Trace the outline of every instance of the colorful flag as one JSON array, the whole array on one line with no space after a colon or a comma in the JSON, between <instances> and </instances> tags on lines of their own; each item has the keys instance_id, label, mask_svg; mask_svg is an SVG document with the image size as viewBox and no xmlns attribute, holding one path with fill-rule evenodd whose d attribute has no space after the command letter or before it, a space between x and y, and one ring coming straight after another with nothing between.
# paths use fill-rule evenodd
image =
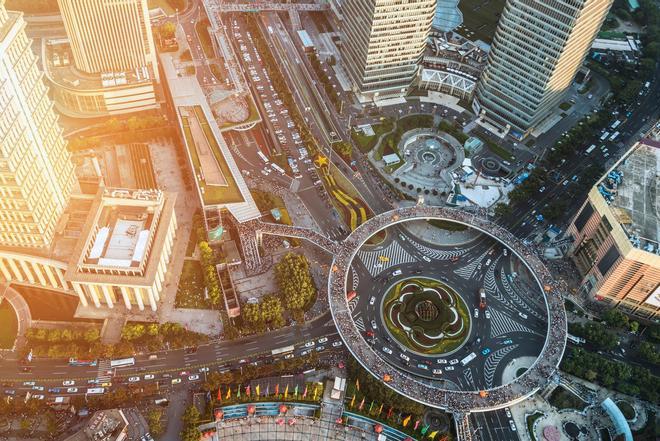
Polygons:
<instances>
[{"instance_id":1,"label":"colorful flag","mask_svg":"<svg viewBox=\"0 0 660 441\"><path fill-rule=\"evenodd\" d=\"M417 430L417 428L418 428L421 421L422 420L417 420L415 423L413 430Z\"/></svg>"},{"instance_id":2,"label":"colorful flag","mask_svg":"<svg viewBox=\"0 0 660 441\"><path fill-rule=\"evenodd\" d=\"M217 397L217 401L222 401L221 387L218 388Z\"/></svg>"},{"instance_id":3,"label":"colorful flag","mask_svg":"<svg viewBox=\"0 0 660 441\"><path fill-rule=\"evenodd\" d=\"M266 391L265 395L268 396L269 396L269 388L270 382L269 384L268 382Z\"/></svg>"},{"instance_id":4,"label":"colorful flag","mask_svg":"<svg viewBox=\"0 0 660 441\"><path fill-rule=\"evenodd\" d=\"M294 390L294 396L297 397L298 395L298 390L299 388L297 384L296 383Z\"/></svg>"},{"instance_id":5,"label":"colorful flag","mask_svg":"<svg viewBox=\"0 0 660 441\"><path fill-rule=\"evenodd\" d=\"M424 426L421 430L421 434L424 435L426 434L430 426L431 425L428 425Z\"/></svg>"},{"instance_id":6,"label":"colorful flag","mask_svg":"<svg viewBox=\"0 0 660 441\"><path fill-rule=\"evenodd\" d=\"M356 395L354 395L351 401L350 408L352 409L354 406Z\"/></svg>"},{"instance_id":7,"label":"colorful flag","mask_svg":"<svg viewBox=\"0 0 660 441\"><path fill-rule=\"evenodd\" d=\"M432 432L428 435L429 440L430 439L434 439L438 432L439 431L434 431Z\"/></svg>"},{"instance_id":8,"label":"colorful flag","mask_svg":"<svg viewBox=\"0 0 660 441\"><path fill-rule=\"evenodd\" d=\"M411 418L411 415L408 416L404 419L402 423L403 427L406 427L409 422Z\"/></svg>"},{"instance_id":9,"label":"colorful flag","mask_svg":"<svg viewBox=\"0 0 660 441\"><path fill-rule=\"evenodd\" d=\"M369 413L371 412L373 407L374 402L372 399L372 401L369 408Z\"/></svg>"},{"instance_id":10,"label":"colorful flag","mask_svg":"<svg viewBox=\"0 0 660 441\"><path fill-rule=\"evenodd\" d=\"M303 394L303 399L306 398L308 391L308 386L306 383L305 388Z\"/></svg>"},{"instance_id":11,"label":"colorful flag","mask_svg":"<svg viewBox=\"0 0 660 441\"><path fill-rule=\"evenodd\" d=\"M388 409L387 418L389 419L391 416L393 411L393 407L390 407L389 411Z\"/></svg>"},{"instance_id":12,"label":"colorful flag","mask_svg":"<svg viewBox=\"0 0 660 441\"><path fill-rule=\"evenodd\" d=\"M378 416L380 416L383 409L383 402L380 407L378 412Z\"/></svg>"},{"instance_id":13,"label":"colorful flag","mask_svg":"<svg viewBox=\"0 0 660 441\"><path fill-rule=\"evenodd\" d=\"M315 387L314 391L314 395L313 399L316 400L317 396L318 388L318 383Z\"/></svg>"},{"instance_id":14,"label":"colorful flag","mask_svg":"<svg viewBox=\"0 0 660 441\"><path fill-rule=\"evenodd\" d=\"M363 408L365 403L365 398L367 397L363 397L363 398L359 406L359 409L360 411L364 409Z\"/></svg>"},{"instance_id":15,"label":"colorful flag","mask_svg":"<svg viewBox=\"0 0 660 441\"><path fill-rule=\"evenodd\" d=\"M288 396L289 385L287 384L285 389L284 398L287 398Z\"/></svg>"},{"instance_id":16,"label":"colorful flag","mask_svg":"<svg viewBox=\"0 0 660 441\"><path fill-rule=\"evenodd\" d=\"M246 388L245 392L248 397L251 395L251 387L249 384Z\"/></svg>"},{"instance_id":17,"label":"colorful flag","mask_svg":"<svg viewBox=\"0 0 660 441\"><path fill-rule=\"evenodd\" d=\"M258 383L255 389L256 389L256 395L259 396L260 396L260 386Z\"/></svg>"},{"instance_id":18,"label":"colorful flag","mask_svg":"<svg viewBox=\"0 0 660 441\"><path fill-rule=\"evenodd\" d=\"M231 396L231 388L229 385L227 392L226 399L229 399Z\"/></svg>"},{"instance_id":19,"label":"colorful flag","mask_svg":"<svg viewBox=\"0 0 660 441\"><path fill-rule=\"evenodd\" d=\"M357 391L360 391L360 388L359 379L356 378L356 381L355 386Z\"/></svg>"},{"instance_id":20,"label":"colorful flag","mask_svg":"<svg viewBox=\"0 0 660 441\"><path fill-rule=\"evenodd\" d=\"M275 391L275 395L279 395L279 383L277 383L276 386Z\"/></svg>"}]
</instances>

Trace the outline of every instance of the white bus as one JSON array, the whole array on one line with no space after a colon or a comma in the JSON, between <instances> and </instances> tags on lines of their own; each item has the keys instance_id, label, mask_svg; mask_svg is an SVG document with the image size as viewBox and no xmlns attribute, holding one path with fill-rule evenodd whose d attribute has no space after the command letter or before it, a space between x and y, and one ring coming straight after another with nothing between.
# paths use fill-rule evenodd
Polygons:
<instances>
[{"instance_id":1,"label":"white bus","mask_svg":"<svg viewBox=\"0 0 660 441\"><path fill-rule=\"evenodd\" d=\"M97 387L99 388L88 388L86 392L87 395L93 395L102 394L105 392L105 388L101 387Z\"/></svg>"},{"instance_id":2,"label":"white bus","mask_svg":"<svg viewBox=\"0 0 660 441\"><path fill-rule=\"evenodd\" d=\"M585 154L586 155L590 154L596 147L596 146L597 145L593 144L588 148L586 149Z\"/></svg>"},{"instance_id":3,"label":"white bus","mask_svg":"<svg viewBox=\"0 0 660 441\"><path fill-rule=\"evenodd\" d=\"M131 358L121 359L111 360L110 364L111 368L114 368L127 366L131 366L135 365L135 360L132 356Z\"/></svg>"},{"instance_id":4,"label":"white bus","mask_svg":"<svg viewBox=\"0 0 660 441\"><path fill-rule=\"evenodd\" d=\"M611 130L613 130L617 128L621 123L621 120L616 120L610 127Z\"/></svg>"},{"instance_id":5,"label":"white bus","mask_svg":"<svg viewBox=\"0 0 660 441\"><path fill-rule=\"evenodd\" d=\"M276 355L289 353L294 351L295 347L292 345L284 347L275 349L272 350L272 355Z\"/></svg>"},{"instance_id":6,"label":"white bus","mask_svg":"<svg viewBox=\"0 0 660 441\"><path fill-rule=\"evenodd\" d=\"M583 338L571 335L572 334L567 334L567 339L577 345L586 343L586 340Z\"/></svg>"},{"instance_id":7,"label":"white bus","mask_svg":"<svg viewBox=\"0 0 660 441\"><path fill-rule=\"evenodd\" d=\"M620 133L621 132L617 131L610 136L609 141L611 141L611 142L616 140L620 134Z\"/></svg>"},{"instance_id":8,"label":"white bus","mask_svg":"<svg viewBox=\"0 0 660 441\"><path fill-rule=\"evenodd\" d=\"M609 132L605 132L601 135L600 140L602 141L606 140L610 134Z\"/></svg>"},{"instance_id":9,"label":"white bus","mask_svg":"<svg viewBox=\"0 0 660 441\"><path fill-rule=\"evenodd\" d=\"M262 151L258 149L257 152L258 155L264 163L268 164L270 162L268 158Z\"/></svg>"},{"instance_id":10,"label":"white bus","mask_svg":"<svg viewBox=\"0 0 660 441\"><path fill-rule=\"evenodd\" d=\"M274 170L278 171L280 174L285 175L285 171L281 167L276 164L272 163L271 166Z\"/></svg>"},{"instance_id":11,"label":"white bus","mask_svg":"<svg viewBox=\"0 0 660 441\"><path fill-rule=\"evenodd\" d=\"M462 366L466 366L468 364L474 359L476 358L476 353L473 352L471 353L460 361L460 363Z\"/></svg>"}]
</instances>

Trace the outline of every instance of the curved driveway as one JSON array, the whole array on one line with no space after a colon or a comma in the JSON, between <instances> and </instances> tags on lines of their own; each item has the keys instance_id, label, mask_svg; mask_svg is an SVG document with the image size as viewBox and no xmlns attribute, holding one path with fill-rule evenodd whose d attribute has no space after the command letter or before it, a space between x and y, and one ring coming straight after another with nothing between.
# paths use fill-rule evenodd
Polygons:
<instances>
[{"instance_id":1,"label":"curved driveway","mask_svg":"<svg viewBox=\"0 0 660 441\"><path fill-rule=\"evenodd\" d=\"M510 233L492 222L469 213L440 207L430 207L418 205L394 210L378 215L358 227L342 244L342 251L335 255L328 283L330 309L340 334L349 349L359 362L377 378L384 379L389 376L388 386L407 397L425 404L455 412L483 411L501 408L524 399L543 387L556 370L564 351L566 342L566 319L562 296L557 285L537 256ZM437 386L436 382L395 369L383 359L380 354L372 349L363 337L352 318L351 311L346 296L349 269L357 252L373 234L391 225L414 219L442 219L464 224L487 234L502 243L524 262L536 280L541 291L545 293L545 300L548 316L547 338L540 354L533 366L511 383L484 391L461 391L445 389Z\"/></svg>"}]
</instances>

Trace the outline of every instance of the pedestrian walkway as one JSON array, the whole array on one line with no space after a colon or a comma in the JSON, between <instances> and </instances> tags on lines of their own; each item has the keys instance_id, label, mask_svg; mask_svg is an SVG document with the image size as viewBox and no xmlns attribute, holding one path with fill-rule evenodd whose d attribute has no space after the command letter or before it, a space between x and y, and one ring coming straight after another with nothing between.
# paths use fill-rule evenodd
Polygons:
<instances>
[{"instance_id":1,"label":"pedestrian walkway","mask_svg":"<svg viewBox=\"0 0 660 441\"><path fill-rule=\"evenodd\" d=\"M453 231L447 230L434 226L427 221L422 220L406 222L403 226L410 234L432 244L448 246L455 246L464 245L475 240L481 236L480 232L476 230L467 228L462 231Z\"/></svg>"}]
</instances>

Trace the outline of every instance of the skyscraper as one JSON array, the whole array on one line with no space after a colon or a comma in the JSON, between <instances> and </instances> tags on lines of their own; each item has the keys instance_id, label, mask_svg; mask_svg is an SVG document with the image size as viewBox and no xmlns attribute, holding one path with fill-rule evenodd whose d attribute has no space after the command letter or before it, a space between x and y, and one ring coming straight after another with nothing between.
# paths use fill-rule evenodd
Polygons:
<instances>
[{"instance_id":1,"label":"skyscraper","mask_svg":"<svg viewBox=\"0 0 660 441\"><path fill-rule=\"evenodd\" d=\"M352 80L356 91L369 98L404 95L417 73L418 65L421 58L436 10L436 0L345 0L342 4L342 29L343 33L342 46L343 65Z\"/></svg>"},{"instance_id":2,"label":"skyscraper","mask_svg":"<svg viewBox=\"0 0 660 441\"><path fill-rule=\"evenodd\" d=\"M21 13L7 12L4 6L4 0L0 0L0 246L49 247L58 221L66 206L75 183L74 168L49 98L37 64L37 60L30 47L30 41L24 32L25 24Z\"/></svg>"},{"instance_id":3,"label":"skyscraper","mask_svg":"<svg viewBox=\"0 0 660 441\"><path fill-rule=\"evenodd\" d=\"M118 72L141 69L146 69L149 73L149 77L158 80L158 73L156 56L148 12L147 0L58 0L66 31L69 38L76 68L84 72L92 74Z\"/></svg>"},{"instance_id":4,"label":"skyscraper","mask_svg":"<svg viewBox=\"0 0 660 441\"><path fill-rule=\"evenodd\" d=\"M502 13L489 56L489 61L478 86L473 107L485 120L521 139L542 122L560 104L580 67L610 8L613 0L548 0L542 1L508 0Z\"/></svg>"}]
</instances>

